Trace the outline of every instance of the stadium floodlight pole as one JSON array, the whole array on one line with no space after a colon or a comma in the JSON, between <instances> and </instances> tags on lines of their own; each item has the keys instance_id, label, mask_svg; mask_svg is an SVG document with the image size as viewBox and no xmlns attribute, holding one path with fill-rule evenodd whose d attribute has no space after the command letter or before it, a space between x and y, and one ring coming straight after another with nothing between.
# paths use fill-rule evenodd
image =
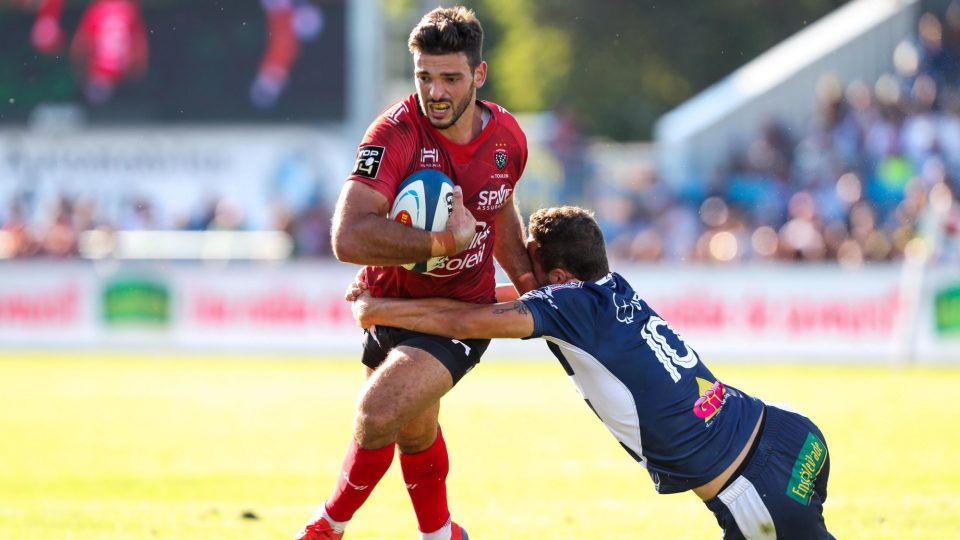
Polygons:
<instances>
[{"instance_id":1,"label":"stadium floodlight pole","mask_svg":"<svg viewBox=\"0 0 960 540\"><path fill-rule=\"evenodd\" d=\"M900 273L897 314L894 320L894 350L889 361L892 367L901 366L914 362L916 354L917 328L918 329L921 298L927 264L929 259L928 246L922 238L913 238L906 246Z\"/></svg>"},{"instance_id":2,"label":"stadium floodlight pole","mask_svg":"<svg viewBox=\"0 0 960 540\"><path fill-rule=\"evenodd\" d=\"M346 3L347 60L346 65L346 109L345 130L349 139L355 139L361 136L370 120L380 113L384 75L383 53L385 28L378 0L352 0Z\"/></svg>"}]
</instances>

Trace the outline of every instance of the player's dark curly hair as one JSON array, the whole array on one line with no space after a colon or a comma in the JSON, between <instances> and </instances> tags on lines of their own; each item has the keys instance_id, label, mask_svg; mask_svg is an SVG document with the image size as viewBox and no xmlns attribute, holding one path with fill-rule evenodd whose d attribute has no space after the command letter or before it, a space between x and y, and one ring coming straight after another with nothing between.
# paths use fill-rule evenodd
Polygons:
<instances>
[{"instance_id":1,"label":"player's dark curly hair","mask_svg":"<svg viewBox=\"0 0 960 540\"><path fill-rule=\"evenodd\" d=\"M609 271L605 245L602 233L591 211L572 206L539 209L531 215L529 222L529 234L540 246L538 251L539 261L546 272L554 268L565 269L585 281L595 281L605 276Z\"/></svg>"},{"instance_id":2,"label":"player's dark curly hair","mask_svg":"<svg viewBox=\"0 0 960 540\"><path fill-rule=\"evenodd\" d=\"M425 15L411 32L408 41L409 50L413 53L439 55L463 52L467 57L470 68L474 69L480 64L482 57L483 30L480 22L472 10L462 6L449 8L436 8Z\"/></svg>"}]
</instances>

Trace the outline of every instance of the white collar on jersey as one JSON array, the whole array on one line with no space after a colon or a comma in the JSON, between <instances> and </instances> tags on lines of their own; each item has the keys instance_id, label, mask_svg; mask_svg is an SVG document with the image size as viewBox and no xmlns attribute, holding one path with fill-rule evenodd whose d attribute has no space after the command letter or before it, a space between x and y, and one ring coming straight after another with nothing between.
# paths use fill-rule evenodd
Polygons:
<instances>
[{"instance_id":1,"label":"white collar on jersey","mask_svg":"<svg viewBox=\"0 0 960 540\"><path fill-rule=\"evenodd\" d=\"M613 273L608 273L607 275L600 279L594 282L598 285L603 285L609 282L613 279L612 274Z\"/></svg>"},{"instance_id":2,"label":"white collar on jersey","mask_svg":"<svg viewBox=\"0 0 960 540\"><path fill-rule=\"evenodd\" d=\"M481 130L485 129L488 123L492 117L492 113L487 107L483 105L478 101L481 109L481 119L482 121Z\"/></svg>"}]
</instances>

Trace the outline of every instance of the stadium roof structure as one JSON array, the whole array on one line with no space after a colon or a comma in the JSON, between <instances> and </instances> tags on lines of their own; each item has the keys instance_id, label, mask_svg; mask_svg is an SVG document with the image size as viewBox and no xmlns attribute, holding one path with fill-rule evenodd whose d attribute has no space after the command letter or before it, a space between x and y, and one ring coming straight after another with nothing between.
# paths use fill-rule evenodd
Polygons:
<instances>
[{"instance_id":1,"label":"stadium roof structure","mask_svg":"<svg viewBox=\"0 0 960 540\"><path fill-rule=\"evenodd\" d=\"M814 105L815 86L821 76L831 73L848 82L856 79L871 81L892 67L893 50L898 43L912 34L916 21L918 0L853 0L780 43L660 118L654 128L658 151L658 164L664 179L676 185L704 181L709 172L725 157L730 146L756 132L763 121L771 117L791 122L799 122L809 117Z\"/></svg>"}]
</instances>

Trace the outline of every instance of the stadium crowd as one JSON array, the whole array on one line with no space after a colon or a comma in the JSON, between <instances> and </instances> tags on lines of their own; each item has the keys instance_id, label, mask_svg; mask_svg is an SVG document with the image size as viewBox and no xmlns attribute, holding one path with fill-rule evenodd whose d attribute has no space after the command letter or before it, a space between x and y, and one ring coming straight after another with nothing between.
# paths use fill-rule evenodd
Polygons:
<instances>
[{"instance_id":1,"label":"stadium crowd","mask_svg":"<svg viewBox=\"0 0 960 540\"><path fill-rule=\"evenodd\" d=\"M924 238L922 248L941 261L960 261L960 21L960 5L953 3L942 20L929 12L920 17L916 39L901 42L894 54L895 73L884 75L870 84L860 80L844 83L834 76L823 76L817 88L817 109L808 126L791 126L772 118L757 129L757 137L734 150L705 188L705 194L684 195L659 182L653 170L641 170L618 192L602 194L593 202L615 259L642 261L678 260L689 261L778 260L811 261L834 260L845 266L900 259L913 238Z\"/></svg>"},{"instance_id":2,"label":"stadium crowd","mask_svg":"<svg viewBox=\"0 0 960 540\"><path fill-rule=\"evenodd\" d=\"M580 159L562 165L579 184L564 188L562 201L592 206L608 240L611 257L619 261L727 262L749 260L836 261L845 266L900 259L915 245L942 262L960 262L960 5L953 1L942 18L927 12L920 17L916 36L899 44L894 53L895 72L873 81L843 81L827 74L818 84L816 113L807 126L790 126L774 118L759 126L754 139L735 149L699 194L682 193L661 182L653 169L639 169L628 183L584 189L579 182L601 186L602 181L588 174L589 166ZM3 258L78 256L78 238L86 230L138 230L170 227L154 221L151 201L131 199L117 220L106 223L93 203L64 196L51 208L36 209L16 196L0 213L0 254ZM330 203L319 201L296 212L275 209L273 227L290 233L297 256L329 257ZM215 200L172 226L182 230L243 230L245 226L241 211ZM563 156L584 156L570 148ZM598 193L578 201L577 193ZM565 128L563 140L576 138Z\"/></svg>"},{"instance_id":3,"label":"stadium crowd","mask_svg":"<svg viewBox=\"0 0 960 540\"><path fill-rule=\"evenodd\" d=\"M911 245L942 261L960 261L960 21L960 5L953 2L942 20L930 12L920 16L916 38L902 42L894 51L895 74L883 75L871 84L861 81L844 82L833 76L823 76L817 88L816 111L808 126L789 126L773 118L758 128L756 138L735 149L710 180L703 195L680 194L659 182L654 170L642 169L617 192L603 193L594 203L615 259L641 261L679 260L688 261L777 260L808 261L834 260L845 266L900 259Z\"/></svg>"},{"instance_id":4,"label":"stadium crowd","mask_svg":"<svg viewBox=\"0 0 960 540\"><path fill-rule=\"evenodd\" d=\"M114 231L241 231L255 229L248 225L242 209L223 198L212 198L202 204L190 215L179 218L168 224L159 219L153 202L144 198L134 198L125 202L116 219L107 219L91 198L61 196L49 207L42 207L30 212L36 206L21 198L14 198L0 219L0 259L21 258L36 258L59 259L83 256L82 241L83 233L91 231L110 233ZM318 200L293 213L278 202L272 210L272 224L267 228L286 232L293 241L293 257L327 257L332 255L330 247L330 222L332 210L327 202Z\"/></svg>"}]
</instances>

